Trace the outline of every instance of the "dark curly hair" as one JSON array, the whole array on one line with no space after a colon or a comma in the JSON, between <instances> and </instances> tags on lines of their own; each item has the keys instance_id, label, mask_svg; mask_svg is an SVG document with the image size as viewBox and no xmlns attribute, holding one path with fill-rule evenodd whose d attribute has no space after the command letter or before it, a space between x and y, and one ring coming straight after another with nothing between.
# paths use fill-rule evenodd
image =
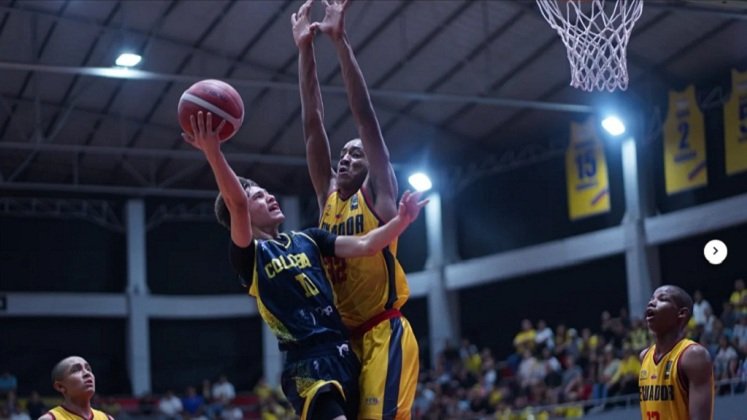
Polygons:
<instances>
[{"instance_id":1,"label":"dark curly hair","mask_svg":"<svg viewBox=\"0 0 747 420\"><path fill-rule=\"evenodd\" d=\"M216 199L214 209L215 214L218 222L225 227L230 230L231 218L230 213L224 200L221 194L219 193ZM256 182L250 179L242 177L237 177L241 185L245 189L254 186L259 186Z\"/></svg>"}]
</instances>

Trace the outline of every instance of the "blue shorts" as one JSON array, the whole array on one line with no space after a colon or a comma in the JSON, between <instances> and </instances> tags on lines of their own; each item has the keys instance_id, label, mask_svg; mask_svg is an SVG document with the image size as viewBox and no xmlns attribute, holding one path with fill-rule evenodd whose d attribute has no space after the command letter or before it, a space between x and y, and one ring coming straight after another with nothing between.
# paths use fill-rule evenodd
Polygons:
<instances>
[{"instance_id":1,"label":"blue shorts","mask_svg":"<svg viewBox=\"0 0 747 420\"><path fill-rule=\"evenodd\" d=\"M346 341L319 344L306 348L299 348L288 351L282 374L281 385L286 397L302 420L306 420L313 411L313 407L316 397L326 392L333 392L339 395L345 403L344 409L348 420L357 418L359 402L359 386L360 362L350 346Z\"/></svg>"}]
</instances>

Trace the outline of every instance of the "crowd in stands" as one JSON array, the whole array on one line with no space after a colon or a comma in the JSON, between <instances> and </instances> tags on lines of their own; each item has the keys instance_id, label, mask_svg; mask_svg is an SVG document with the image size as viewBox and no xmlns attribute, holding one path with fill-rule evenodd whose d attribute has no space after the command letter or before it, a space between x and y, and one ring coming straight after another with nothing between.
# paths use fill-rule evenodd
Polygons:
<instances>
[{"instance_id":1,"label":"crowd in stands","mask_svg":"<svg viewBox=\"0 0 747 420\"><path fill-rule=\"evenodd\" d=\"M524 319L513 341L514 351L503 360L497 360L491 348L480 349L466 338L457 346L450 346L441 352L432 369L421 371L413 412L416 419L456 419L487 418L509 420L530 418L538 419L582 417L586 412L610 408L618 396L633 395L636 399L640 352L653 342L644 320L629 317L623 308L615 317L608 311L602 312L598 329L578 329L562 324L552 325L543 320ZM119 419L145 416L162 420L232 420L247 419L282 420L296 418L279 390L268 386L262 378L250 393L238 395L224 374L216 382L204 381L200 387L188 386L180 396L171 389L158 397L146 395L123 407L124 399L97 396L93 405ZM713 361L717 394L742 393L747 385L747 290L743 279L735 281L733 292L722 302L719 314L697 289L693 294L694 304L693 316L687 328L688 337L707 347ZM17 378L8 371L0 374L0 419L21 420L36 419L60 401L43 398L35 390L25 399L16 398Z\"/></svg>"},{"instance_id":2,"label":"crowd in stands","mask_svg":"<svg viewBox=\"0 0 747 420\"><path fill-rule=\"evenodd\" d=\"M607 409L615 405L610 403L631 394L637 404L640 353L654 341L643 320L630 318L623 308L615 318L609 311L602 312L598 329L577 329L561 324L551 326L544 320L523 320L513 342L514 351L504 360L498 362L489 348L480 349L465 338L459 347L449 348L441 353L433 369L421 373L415 408L416 418L433 419L486 417L505 420L532 418L536 419L581 417L587 412ZM707 347L713 361L717 394L742 393L747 385L747 291L744 280L740 279L734 283L734 291L722 302L719 316L699 290L693 293L694 303L693 316L687 327L687 337Z\"/></svg>"}]
</instances>

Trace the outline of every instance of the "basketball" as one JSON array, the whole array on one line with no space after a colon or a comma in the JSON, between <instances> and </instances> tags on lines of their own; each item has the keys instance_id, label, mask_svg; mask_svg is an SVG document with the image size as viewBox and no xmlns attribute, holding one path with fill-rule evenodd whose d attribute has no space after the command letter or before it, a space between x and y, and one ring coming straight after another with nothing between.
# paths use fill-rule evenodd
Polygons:
<instances>
[{"instance_id":1,"label":"basketball","mask_svg":"<svg viewBox=\"0 0 747 420\"><path fill-rule=\"evenodd\" d=\"M226 123L219 133L219 138L222 143L234 136L241 126L244 116L244 105L239 93L230 85L219 80L207 79L198 82L189 87L182 95L178 104L178 117L181 128L186 133L193 134L189 116L196 115L198 111L208 112L212 113L212 126L214 130L224 119Z\"/></svg>"}]
</instances>

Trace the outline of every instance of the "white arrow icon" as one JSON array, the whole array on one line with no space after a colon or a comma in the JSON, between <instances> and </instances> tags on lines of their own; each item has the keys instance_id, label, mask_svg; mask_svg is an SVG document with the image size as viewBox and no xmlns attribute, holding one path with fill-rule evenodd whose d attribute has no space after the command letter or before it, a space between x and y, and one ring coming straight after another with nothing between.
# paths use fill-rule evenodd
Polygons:
<instances>
[{"instance_id":1,"label":"white arrow icon","mask_svg":"<svg viewBox=\"0 0 747 420\"><path fill-rule=\"evenodd\" d=\"M714 239L707 243L704 249L704 255L707 261L713 265L718 265L722 263L726 258L728 254L728 250L725 244L721 240Z\"/></svg>"}]
</instances>

